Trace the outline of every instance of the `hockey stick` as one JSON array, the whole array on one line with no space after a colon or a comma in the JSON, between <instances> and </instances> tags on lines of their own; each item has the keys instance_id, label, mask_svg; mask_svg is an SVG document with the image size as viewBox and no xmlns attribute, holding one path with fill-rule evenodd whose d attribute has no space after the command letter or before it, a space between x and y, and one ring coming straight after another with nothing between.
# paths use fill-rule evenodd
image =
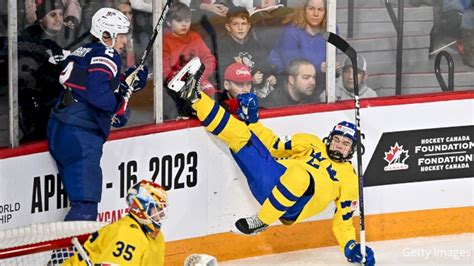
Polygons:
<instances>
[{"instance_id":1,"label":"hockey stick","mask_svg":"<svg viewBox=\"0 0 474 266\"><path fill-rule=\"evenodd\" d=\"M84 260L88 266L92 266L93 265L91 261L86 252L80 243L77 237L73 237L71 240L72 243L77 250L80 255Z\"/></svg>"},{"instance_id":2,"label":"hockey stick","mask_svg":"<svg viewBox=\"0 0 474 266\"><path fill-rule=\"evenodd\" d=\"M360 240L362 259L362 263L366 262L365 261L366 252L365 229L364 200L363 193L364 182L363 178L362 170L362 146L361 142L360 119L359 87L358 80L357 53L354 48L349 45L345 40L336 34L330 32L326 32L321 35L326 41L330 43L343 52L349 57L352 63L353 72L354 94L355 113L357 146L357 163L359 182L359 200L360 222Z\"/></svg>"},{"instance_id":3,"label":"hockey stick","mask_svg":"<svg viewBox=\"0 0 474 266\"><path fill-rule=\"evenodd\" d=\"M170 6L173 0L167 0L163 8L159 19L158 20L157 24L156 24L152 35L151 38L148 43L147 46L142 55L139 63L135 71L132 72L125 80L125 82L129 85L127 86L133 87L138 80L137 73L142 69L146 62L146 60L152 48L156 38L163 23L167 13L168 13ZM131 92L126 94L126 101L128 102L129 99L132 93Z\"/></svg>"}]
</instances>

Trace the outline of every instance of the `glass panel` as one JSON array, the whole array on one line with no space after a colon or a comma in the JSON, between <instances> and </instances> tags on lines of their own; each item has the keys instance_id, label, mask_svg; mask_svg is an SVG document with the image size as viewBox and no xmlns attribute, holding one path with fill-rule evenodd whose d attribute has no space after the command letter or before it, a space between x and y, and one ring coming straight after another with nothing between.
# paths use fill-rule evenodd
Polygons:
<instances>
[{"instance_id":1,"label":"glass panel","mask_svg":"<svg viewBox=\"0 0 474 266\"><path fill-rule=\"evenodd\" d=\"M474 64L471 46L473 42L474 37L474 17L471 1L431 1L413 0L404 2L403 54L397 54L397 33L383 1L354 1L353 37L347 39L351 44L365 60L366 64L362 65L367 68L366 76L362 73L363 84L360 89L361 97L374 97L373 90L379 96L392 96L397 94L396 86L397 56L402 58L399 95L439 92L443 91L435 74L435 66L436 56L442 51L454 60L454 91L474 89ZM338 1L337 21L343 38L347 38L348 20L350 11L347 1ZM336 95L341 100L348 98L349 92L347 84L351 82L344 71ZM448 65L444 56L440 62L440 73L448 88ZM392 1L394 16L398 16L397 5L399 1ZM343 66L345 56L341 53L337 59ZM359 68L362 60L358 60ZM464 43L464 55L462 48Z\"/></svg>"},{"instance_id":2,"label":"glass panel","mask_svg":"<svg viewBox=\"0 0 474 266\"><path fill-rule=\"evenodd\" d=\"M172 7L167 17L169 24L164 32L163 53L164 76L169 78L169 73L173 73L172 69L177 69L193 56L199 56L207 68L200 83L204 92L212 96L232 111L236 109L235 96L242 92L253 91L259 96L262 108L267 108L305 103L319 102L319 93L325 88L324 74L319 72L325 53L318 53L305 47L305 51L300 51L297 47L299 39L291 40L293 34L303 34L304 30L295 27L286 33L284 31L291 27L291 21L297 21L301 14L300 12L291 17L295 8L301 7L301 1L266 1L248 1L240 7L233 7L234 1L221 1L211 4L191 0ZM165 95L165 119L173 119L181 115L189 116L188 108L181 101L176 109L173 95ZM295 100L291 98L286 87L290 76L295 76L289 81L296 84ZM285 74L287 66L295 59L301 57L307 60L294 62L291 68L292 75ZM325 43L319 36L316 51L320 48L325 50ZM182 26L181 21L191 21L191 28L187 24ZM320 81L316 87L315 76L320 75L316 78ZM166 108L169 104L173 108Z\"/></svg>"},{"instance_id":3,"label":"glass panel","mask_svg":"<svg viewBox=\"0 0 474 266\"><path fill-rule=\"evenodd\" d=\"M135 64L140 57L150 37L152 29L151 9L146 11L132 10L129 2L120 0L114 1L102 1L98 0L84 1L75 0L71 1L51 0L43 1L18 1L18 30L19 34L18 49L19 70L18 74L19 88L19 113L20 121L21 143L45 139L46 135L46 128L50 112L63 88L58 81L59 74L65 67L65 60L68 54L93 40L90 30L92 16L99 9L103 7L111 7L123 11L132 21L132 29L128 35L127 42L121 54L122 60L122 72ZM139 124L153 123L153 88L151 79L147 84L146 89L133 96L129 104L134 113L126 126L131 126ZM151 54L148 58L148 68L152 69Z\"/></svg>"},{"instance_id":4,"label":"glass panel","mask_svg":"<svg viewBox=\"0 0 474 266\"><path fill-rule=\"evenodd\" d=\"M8 96L8 10L7 1L0 2L0 3L0 147L7 147L9 144L9 119Z\"/></svg>"}]
</instances>

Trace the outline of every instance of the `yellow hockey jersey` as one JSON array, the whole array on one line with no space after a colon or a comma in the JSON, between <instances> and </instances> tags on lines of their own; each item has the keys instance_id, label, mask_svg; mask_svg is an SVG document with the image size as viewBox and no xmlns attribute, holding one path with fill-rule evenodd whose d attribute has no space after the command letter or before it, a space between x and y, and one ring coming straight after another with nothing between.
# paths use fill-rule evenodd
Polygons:
<instances>
[{"instance_id":1,"label":"yellow hockey jersey","mask_svg":"<svg viewBox=\"0 0 474 266\"><path fill-rule=\"evenodd\" d=\"M334 202L336 206L336 211L333 217L332 226L333 232L341 248L343 248L349 240L356 239L352 216L357 206L358 194L358 178L351 163L346 161L342 163L331 160L327 154L326 147L322 140L314 135L306 134L297 134L280 138L274 134L271 130L265 127L259 122L248 125L252 132L257 135L262 142L269 150L272 156L277 159L277 162L287 167L297 165L304 170L299 172L297 176L291 176L280 179L281 184L291 190L296 190L294 188L302 172L309 175L314 180L315 188L315 192L311 198L304 207L297 218L294 222L298 222L318 214L326 209L330 202ZM266 213L271 217L279 216L277 209L267 200L262 206L259 217L265 217ZM284 206L291 203L275 188L272 192L272 196ZM300 182L299 186L307 186L308 182ZM275 211L275 215L271 214Z\"/></svg>"},{"instance_id":2,"label":"yellow hockey jersey","mask_svg":"<svg viewBox=\"0 0 474 266\"><path fill-rule=\"evenodd\" d=\"M164 265L165 243L163 234L161 230L154 240L142 230L138 222L128 215L119 220L100 229L89 237L85 243L84 248L88 254L90 259L93 264L107 263L121 265ZM69 259L65 261L63 265L88 265L76 254Z\"/></svg>"}]
</instances>

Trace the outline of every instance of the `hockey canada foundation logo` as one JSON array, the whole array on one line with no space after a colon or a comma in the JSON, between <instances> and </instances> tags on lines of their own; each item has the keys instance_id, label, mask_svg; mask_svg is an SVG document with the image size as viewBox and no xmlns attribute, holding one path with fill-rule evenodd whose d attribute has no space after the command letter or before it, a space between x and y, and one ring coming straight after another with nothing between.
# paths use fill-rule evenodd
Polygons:
<instances>
[{"instance_id":1,"label":"hockey canada foundation logo","mask_svg":"<svg viewBox=\"0 0 474 266\"><path fill-rule=\"evenodd\" d=\"M408 154L408 150L403 150L403 145L399 145L397 141L394 146L390 146L390 150L389 152L385 152L384 160L388 162L388 165L384 167L384 170L387 171L404 170L409 168L409 165L405 164L405 161L410 157Z\"/></svg>"}]
</instances>

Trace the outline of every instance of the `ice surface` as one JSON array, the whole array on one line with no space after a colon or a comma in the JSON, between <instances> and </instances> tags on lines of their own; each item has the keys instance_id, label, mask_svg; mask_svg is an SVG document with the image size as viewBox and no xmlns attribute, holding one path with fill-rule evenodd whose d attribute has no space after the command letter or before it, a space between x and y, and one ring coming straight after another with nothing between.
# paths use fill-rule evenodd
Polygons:
<instances>
[{"instance_id":1,"label":"ice surface","mask_svg":"<svg viewBox=\"0 0 474 266\"><path fill-rule=\"evenodd\" d=\"M470 233L468 234L452 235L432 237L424 237L405 239L384 241L370 242L367 244L375 251L376 261L376 265L474 265L474 234ZM231 261L221 262L219 265L293 265L358 265L347 262L344 257L339 251L337 247L328 247L285 253L268 255L259 257L255 257Z\"/></svg>"}]
</instances>

